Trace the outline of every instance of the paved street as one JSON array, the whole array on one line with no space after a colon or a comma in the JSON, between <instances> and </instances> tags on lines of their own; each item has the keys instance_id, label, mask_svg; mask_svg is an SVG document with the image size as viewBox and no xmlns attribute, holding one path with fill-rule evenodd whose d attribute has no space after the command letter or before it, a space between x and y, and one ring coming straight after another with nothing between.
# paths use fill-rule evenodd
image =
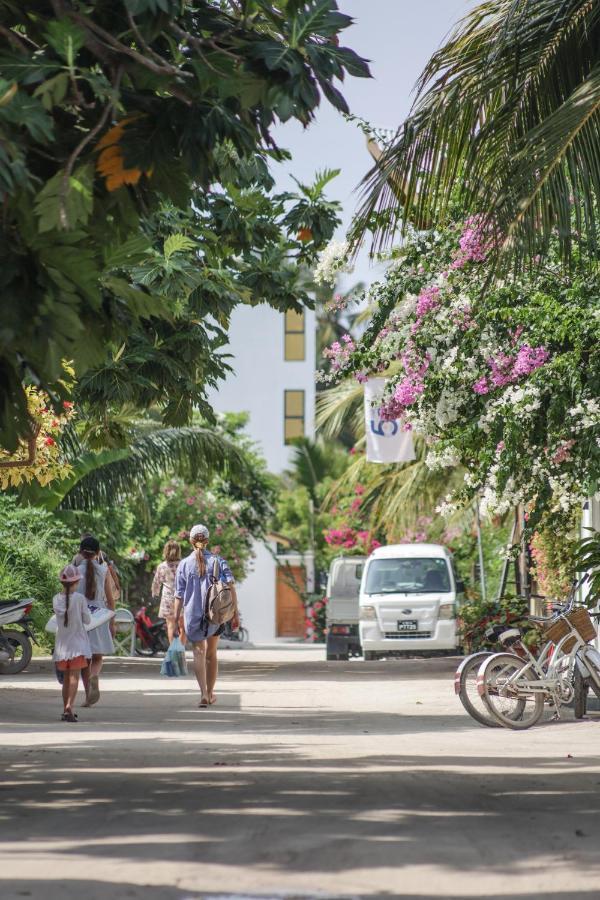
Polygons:
<instances>
[{"instance_id":1,"label":"paved street","mask_svg":"<svg viewBox=\"0 0 600 900\"><path fill-rule=\"evenodd\" d=\"M197 709L198 696L191 679L160 679L156 660L108 661L100 704L73 725L61 723L58 687L48 661L35 661L25 675L0 680L1 748L0 896L5 900L24 897L48 900L135 898L177 900L209 896L264 897L506 897L597 898L600 893L600 717L546 724L524 733L478 728L463 712L452 691L453 659L324 663L321 649L221 652L222 672L218 705L207 711Z\"/></svg>"}]
</instances>

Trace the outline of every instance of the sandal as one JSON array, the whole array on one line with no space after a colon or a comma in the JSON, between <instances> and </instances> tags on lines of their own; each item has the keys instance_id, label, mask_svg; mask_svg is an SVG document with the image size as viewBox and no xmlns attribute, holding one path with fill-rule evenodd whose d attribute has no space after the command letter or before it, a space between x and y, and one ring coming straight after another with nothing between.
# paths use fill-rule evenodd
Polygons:
<instances>
[{"instance_id":1,"label":"sandal","mask_svg":"<svg viewBox=\"0 0 600 900\"><path fill-rule=\"evenodd\" d=\"M209 704L212 705L216 704L217 702L217 696L214 694L213 693L211 697L209 700Z\"/></svg>"},{"instance_id":2,"label":"sandal","mask_svg":"<svg viewBox=\"0 0 600 900\"><path fill-rule=\"evenodd\" d=\"M208 708L209 704L209 700L205 697L202 697L198 705L200 707L199 708L203 709Z\"/></svg>"},{"instance_id":3,"label":"sandal","mask_svg":"<svg viewBox=\"0 0 600 900\"><path fill-rule=\"evenodd\" d=\"M61 721L70 722L78 722L78 717L76 713L70 712L64 712L61 717Z\"/></svg>"}]
</instances>

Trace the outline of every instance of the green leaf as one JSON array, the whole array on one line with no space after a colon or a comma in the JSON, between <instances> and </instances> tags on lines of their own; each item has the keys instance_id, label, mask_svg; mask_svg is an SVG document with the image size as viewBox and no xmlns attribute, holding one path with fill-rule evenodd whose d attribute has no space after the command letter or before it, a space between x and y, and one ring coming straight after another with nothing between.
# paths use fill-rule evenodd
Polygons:
<instances>
[{"instance_id":1,"label":"green leaf","mask_svg":"<svg viewBox=\"0 0 600 900\"><path fill-rule=\"evenodd\" d=\"M64 198L64 208L67 220L67 227L72 230L78 223L85 224L89 220L93 207L93 186L94 170L91 163L78 168L68 180L68 188ZM44 187L38 194L35 201L35 212L39 219L38 228L40 233L62 228L63 224L61 220L61 192L63 185L64 174L61 170Z\"/></svg>"},{"instance_id":2,"label":"green leaf","mask_svg":"<svg viewBox=\"0 0 600 900\"><path fill-rule=\"evenodd\" d=\"M69 68L73 68L76 57L80 49L84 46L86 38L86 33L80 26L68 19L60 19L49 22L45 36L48 42L55 51L67 64Z\"/></svg>"},{"instance_id":3,"label":"green leaf","mask_svg":"<svg viewBox=\"0 0 600 900\"><path fill-rule=\"evenodd\" d=\"M54 128L52 120L47 114L39 98L31 97L22 90L18 90L9 103L0 108L0 121L25 128L34 140L44 144L53 140L54 134Z\"/></svg>"},{"instance_id":4,"label":"green leaf","mask_svg":"<svg viewBox=\"0 0 600 900\"><path fill-rule=\"evenodd\" d=\"M340 31L352 25L352 18L338 11L337 4L334 0L313 0L313 2L303 4L299 12L293 17L290 32L290 43L291 47L297 47L314 34L324 37L334 37Z\"/></svg>"},{"instance_id":5,"label":"green leaf","mask_svg":"<svg viewBox=\"0 0 600 900\"><path fill-rule=\"evenodd\" d=\"M166 260L169 261L172 255L177 252L195 249L197 245L195 241L182 234L172 234L164 242L163 252Z\"/></svg>"},{"instance_id":6,"label":"green leaf","mask_svg":"<svg viewBox=\"0 0 600 900\"><path fill-rule=\"evenodd\" d=\"M61 103L66 94L69 82L69 76L67 72L63 72L43 82L34 90L34 96L40 98L43 105L46 110L50 110Z\"/></svg>"},{"instance_id":7,"label":"green leaf","mask_svg":"<svg viewBox=\"0 0 600 900\"><path fill-rule=\"evenodd\" d=\"M151 248L151 244L148 238L145 234L136 234L124 241L109 245L105 248L104 255L105 264L107 271L114 270L137 265L143 262Z\"/></svg>"}]
</instances>

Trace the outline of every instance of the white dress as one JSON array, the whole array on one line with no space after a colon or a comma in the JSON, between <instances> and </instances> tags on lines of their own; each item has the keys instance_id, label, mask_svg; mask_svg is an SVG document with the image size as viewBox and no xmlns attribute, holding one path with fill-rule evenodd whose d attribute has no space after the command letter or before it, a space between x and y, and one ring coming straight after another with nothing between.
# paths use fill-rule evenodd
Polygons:
<instances>
[{"instance_id":1,"label":"white dress","mask_svg":"<svg viewBox=\"0 0 600 900\"><path fill-rule=\"evenodd\" d=\"M58 625L55 642L55 647L53 657L56 662L70 660L80 656L91 658L92 653L88 633L84 626L92 621L85 596L77 592L72 592L69 597L68 616L68 625L64 626L64 617L66 609L66 597L64 593L57 594L53 599L53 609L56 615Z\"/></svg>"},{"instance_id":2,"label":"white dress","mask_svg":"<svg viewBox=\"0 0 600 900\"><path fill-rule=\"evenodd\" d=\"M93 654L110 655L114 653L114 646L108 621L92 630L88 633ZM105 563L100 563L92 559L95 578L95 598L87 601L89 607L107 608L105 589L105 584L108 567ZM77 570L81 575L81 579L76 589L85 595L87 560L77 566Z\"/></svg>"}]
</instances>

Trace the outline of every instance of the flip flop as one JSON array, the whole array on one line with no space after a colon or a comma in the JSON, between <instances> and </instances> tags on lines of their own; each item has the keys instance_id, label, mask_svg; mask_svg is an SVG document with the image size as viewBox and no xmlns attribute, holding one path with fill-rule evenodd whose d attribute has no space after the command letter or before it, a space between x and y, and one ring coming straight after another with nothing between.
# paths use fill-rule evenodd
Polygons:
<instances>
[{"instance_id":1,"label":"flip flop","mask_svg":"<svg viewBox=\"0 0 600 900\"><path fill-rule=\"evenodd\" d=\"M209 702L207 698L203 697L198 704L199 708L203 709L208 708L209 704Z\"/></svg>"},{"instance_id":2,"label":"flip flop","mask_svg":"<svg viewBox=\"0 0 600 900\"><path fill-rule=\"evenodd\" d=\"M211 705L213 705L217 703L217 697L218 696L214 695L210 698L209 703Z\"/></svg>"},{"instance_id":3,"label":"flip flop","mask_svg":"<svg viewBox=\"0 0 600 900\"><path fill-rule=\"evenodd\" d=\"M78 715L71 712L69 713L63 713L61 717L61 720L67 722L78 722Z\"/></svg>"}]
</instances>

